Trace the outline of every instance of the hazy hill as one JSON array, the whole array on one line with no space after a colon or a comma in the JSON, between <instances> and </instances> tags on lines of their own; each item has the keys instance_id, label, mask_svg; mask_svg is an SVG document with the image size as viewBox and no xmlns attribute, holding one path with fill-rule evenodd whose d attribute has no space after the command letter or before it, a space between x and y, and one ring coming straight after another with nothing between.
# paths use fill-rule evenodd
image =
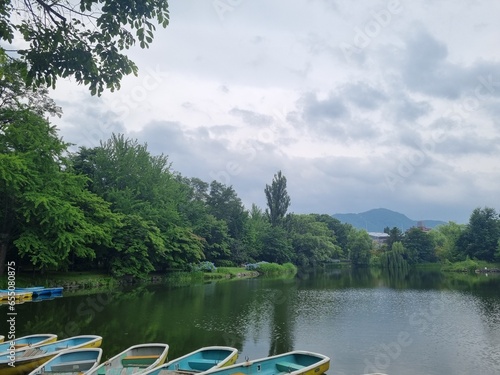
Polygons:
<instances>
[{"instance_id":1,"label":"hazy hill","mask_svg":"<svg viewBox=\"0 0 500 375\"><path fill-rule=\"evenodd\" d=\"M382 208L379 208L356 214L352 213L342 214L334 214L333 217L344 223L348 223L359 229L364 229L370 232L383 232L385 227L394 228L392 227L397 227L404 231L414 226L418 225L419 221L422 221L425 227L432 228L440 224L444 224L446 222L435 220L412 220L405 215L397 212Z\"/></svg>"}]
</instances>

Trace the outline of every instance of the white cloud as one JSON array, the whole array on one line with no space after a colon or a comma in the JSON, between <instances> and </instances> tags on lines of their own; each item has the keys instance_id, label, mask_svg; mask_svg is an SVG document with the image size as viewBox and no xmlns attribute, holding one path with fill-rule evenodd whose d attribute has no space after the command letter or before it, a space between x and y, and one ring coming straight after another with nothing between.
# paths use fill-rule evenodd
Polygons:
<instances>
[{"instance_id":1,"label":"white cloud","mask_svg":"<svg viewBox=\"0 0 500 375\"><path fill-rule=\"evenodd\" d=\"M151 151L168 155L174 169L186 176L198 177L208 182L214 179L233 186L248 207L253 203L265 207L264 187L280 169L288 179L293 211L326 213L355 212L384 207L402 212L414 219L438 219L465 222L476 206L495 206L500 183L498 164L500 80L500 52L497 47L500 28L496 18L500 5L487 0L469 1L412 2L395 0L358 2L305 0L290 2L271 0L212 1L172 0L171 5L171 24L167 29L158 31L150 50L131 49L130 56L139 65L140 77L126 77L119 92L106 94L101 98L90 98L85 89L63 81L53 95L66 113L59 125L66 141L89 146L100 136L105 139L113 132L123 132L148 144ZM215 5L223 3L228 7L219 10Z\"/></svg>"}]
</instances>

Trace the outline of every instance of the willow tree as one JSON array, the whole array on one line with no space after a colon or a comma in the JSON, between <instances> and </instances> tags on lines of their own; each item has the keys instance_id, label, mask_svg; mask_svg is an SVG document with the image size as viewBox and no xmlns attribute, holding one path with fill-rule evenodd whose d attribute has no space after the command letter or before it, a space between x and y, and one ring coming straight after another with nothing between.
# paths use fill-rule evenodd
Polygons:
<instances>
[{"instance_id":1,"label":"willow tree","mask_svg":"<svg viewBox=\"0 0 500 375\"><path fill-rule=\"evenodd\" d=\"M268 209L266 209L266 214L272 226L276 226L282 224L284 218L290 205L291 201L287 191L287 178L279 171L274 177L270 186L266 184L265 193L267 201Z\"/></svg>"}]
</instances>

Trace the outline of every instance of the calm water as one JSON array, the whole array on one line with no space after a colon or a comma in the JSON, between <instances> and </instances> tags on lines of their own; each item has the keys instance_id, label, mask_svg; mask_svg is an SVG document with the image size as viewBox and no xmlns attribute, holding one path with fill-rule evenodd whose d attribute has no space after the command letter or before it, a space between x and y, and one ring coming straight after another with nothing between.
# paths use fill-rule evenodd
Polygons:
<instances>
[{"instance_id":1,"label":"calm water","mask_svg":"<svg viewBox=\"0 0 500 375\"><path fill-rule=\"evenodd\" d=\"M419 271L406 275L385 275L373 270L351 271L330 270L325 272L301 274L292 279L251 279L175 287L157 285L130 290L82 296L72 296L68 292L62 299L17 305L16 332L18 336L34 333L56 333L61 337L82 334L98 334L103 336L104 358L109 357L131 345L146 342L167 342L170 346L169 358L173 358L203 346L214 345L234 346L240 350L240 359L254 359L295 349L315 351L329 356L332 360L329 375L351 375L380 371L392 375L455 375L460 374L491 375L500 374L500 277L480 275L444 275L437 272ZM6 333L7 306L0 306L0 333Z\"/></svg>"}]
</instances>

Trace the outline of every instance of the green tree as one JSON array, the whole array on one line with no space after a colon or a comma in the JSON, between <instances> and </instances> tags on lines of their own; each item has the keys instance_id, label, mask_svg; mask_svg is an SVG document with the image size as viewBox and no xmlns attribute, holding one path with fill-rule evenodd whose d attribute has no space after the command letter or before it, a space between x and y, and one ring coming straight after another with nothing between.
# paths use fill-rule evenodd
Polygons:
<instances>
[{"instance_id":1,"label":"green tree","mask_svg":"<svg viewBox=\"0 0 500 375\"><path fill-rule=\"evenodd\" d=\"M408 260L410 264L425 262L434 262L437 260L434 249L434 245L431 236L427 233L416 227L412 227L404 234L403 244L408 253Z\"/></svg>"},{"instance_id":2,"label":"green tree","mask_svg":"<svg viewBox=\"0 0 500 375\"><path fill-rule=\"evenodd\" d=\"M347 259L348 253L348 235L352 228L352 224L343 223L339 220L329 215L325 214L317 215L319 214L313 214L315 220L320 222L324 222L332 232L335 237L337 245L341 248L343 252L342 257Z\"/></svg>"},{"instance_id":3,"label":"green tree","mask_svg":"<svg viewBox=\"0 0 500 375\"><path fill-rule=\"evenodd\" d=\"M53 100L49 97L47 88L42 86L35 90L25 85L25 78L27 73L24 65L18 61L10 59L2 48L0 48L0 109L26 109L41 116L51 115L53 116L61 114L61 108L57 106Z\"/></svg>"},{"instance_id":4,"label":"green tree","mask_svg":"<svg viewBox=\"0 0 500 375\"><path fill-rule=\"evenodd\" d=\"M369 235L365 230L358 230L354 228L348 233L348 244L349 258L354 266L361 266L368 265L370 261L371 256L370 251L372 248L372 240Z\"/></svg>"},{"instance_id":5,"label":"green tree","mask_svg":"<svg viewBox=\"0 0 500 375\"><path fill-rule=\"evenodd\" d=\"M459 239L462 233L465 229L465 225L458 224L454 222L449 222L446 224L440 225L431 231L429 232L435 245L435 252L438 259L442 261L444 260L455 261L460 260L461 257L457 245Z\"/></svg>"},{"instance_id":6,"label":"green tree","mask_svg":"<svg viewBox=\"0 0 500 375\"><path fill-rule=\"evenodd\" d=\"M8 249L15 248L20 256L26 258L39 269L68 265L70 256L81 258L93 258L95 254L93 245L110 243L113 229L117 221L116 216L112 214L107 203L86 189L86 178L72 173L70 164L64 156L67 151L67 145L58 138L56 129L38 114L26 109L1 109L0 115L0 272L3 272Z\"/></svg>"},{"instance_id":7,"label":"green tree","mask_svg":"<svg viewBox=\"0 0 500 375\"><path fill-rule=\"evenodd\" d=\"M316 220L317 215L298 215L292 214L290 217L289 229L292 240L292 244L294 253L295 263L301 266L305 266L314 265L327 262L341 257L342 253L342 249L336 244L336 240L334 235L325 222Z\"/></svg>"},{"instance_id":8,"label":"green tree","mask_svg":"<svg viewBox=\"0 0 500 375\"><path fill-rule=\"evenodd\" d=\"M266 215L268 216L270 223L274 226L282 224L288 209L291 201L287 191L287 178L279 171L274 177L270 186L266 184L265 193L267 201L268 209L266 209Z\"/></svg>"},{"instance_id":9,"label":"green tree","mask_svg":"<svg viewBox=\"0 0 500 375\"><path fill-rule=\"evenodd\" d=\"M101 255L106 258L108 267L112 267L115 274L117 269L127 269L130 273L139 262L130 262L120 254L128 254L130 258L135 251L134 259L141 259L141 267L137 267L131 275L144 276L150 268L149 264L162 269L169 266L180 266L203 258L202 239L193 232L186 220L180 213L179 206L185 207L189 199L186 195L186 189L170 171L170 163L165 155L152 156L147 149L147 145L139 143L135 140L126 139L123 135L113 135L110 139L92 150L81 148L79 153L74 156L74 164L78 171L88 175L92 181L90 188L112 204L113 211L122 215L123 223L120 234L115 234L114 239L121 244L114 250L120 250L119 254L107 248L101 248ZM134 242L122 240L138 235L145 242L143 246L137 246ZM138 222L138 233L129 223ZM105 254L116 254L115 258L111 259Z\"/></svg>"},{"instance_id":10,"label":"green tree","mask_svg":"<svg viewBox=\"0 0 500 375\"><path fill-rule=\"evenodd\" d=\"M393 243L397 242L401 242L404 236L403 232L397 227L393 227L392 229L388 227L387 227L385 228L384 229L384 233L389 234L389 237L387 241L387 246L389 250L393 248L392 247Z\"/></svg>"},{"instance_id":11,"label":"green tree","mask_svg":"<svg viewBox=\"0 0 500 375\"><path fill-rule=\"evenodd\" d=\"M384 252L381 256L381 261L380 261L382 268L384 268L394 272L399 269L407 270L409 268L409 264L407 260L408 256L407 252L402 243L397 241L392 244L391 250Z\"/></svg>"},{"instance_id":12,"label":"green tree","mask_svg":"<svg viewBox=\"0 0 500 375\"><path fill-rule=\"evenodd\" d=\"M9 0L0 2L0 39L15 46L24 45L18 38L22 38L28 47L15 50L28 68L26 77L28 83L54 85L58 77L73 77L77 83L88 85L93 94L100 94L105 88L113 90L120 88L120 81L123 76L132 73L137 74L137 66L121 52L130 48L138 41L141 48L147 48L153 40L156 24L166 28L169 21L168 2L164 0L133 1L129 0L82 0L78 1L60 0L49 1L41 0Z\"/></svg>"},{"instance_id":13,"label":"green tree","mask_svg":"<svg viewBox=\"0 0 500 375\"><path fill-rule=\"evenodd\" d=\"M267 228L267 231L263 235L262 253L260 255L261 260L281 264L291 261L293 256L292 244L287 231L281 227L277 226Z\"/></svg>"},{"instance_id":14,"label":"green tree","mask_svg":"<svg viewBox=\"0 0 500 375\"><path fill-rule=\"evenodd\" d=\"M481 260L492 261L495 259L495 254L498 242L500 238L500 223L496 211L492 208L485 207L484 209L478 208L474 209L470 217L469 222L458 240L457 246L463 257L467 256Z\"/></svg>"},{"instance_id":15,"label":"green tree","mask_svg":"<svg viewBox=\"0 0 500 375\"><path fill-rule=\"evenodd\" d=\"M240 199L234 189L216 181L212 181L210 185L210 191L207 198L208 211L219 220L224 220L226 223L231 237L235 239L239 239L242 237L245 223L248 215Z\"/></svg>"},{"instance_id":16,"label":"green tree","mask_svg":"<svg viewBox=\"0 0 500 375\"><path fill-rule=\"evenodd\" d=\"M251 263L261 259L261 257L264 252L265 235L271 231L271 226L264 212L260 208L253 204L249 212L249 216L245 228L245 235L243 239L245 247L245 251L244 254L238 254L237 262L240 263L250 262Z\"/></svg>"},{"instance_id":17,"label":"green tree","mask_svg":"<svg viewBox=\"0 0 500 375\"><path fill-rule=\"evenodd\" d=\"M210 214L205 216L203 222L199 223L194 229L194 231L199 237L203 238L203 251L207 260L214 262L221 259L228 259L231 254L231 238L229 234L227 223L223 220L220 220Z\"/></svg>"}]
</instances>

